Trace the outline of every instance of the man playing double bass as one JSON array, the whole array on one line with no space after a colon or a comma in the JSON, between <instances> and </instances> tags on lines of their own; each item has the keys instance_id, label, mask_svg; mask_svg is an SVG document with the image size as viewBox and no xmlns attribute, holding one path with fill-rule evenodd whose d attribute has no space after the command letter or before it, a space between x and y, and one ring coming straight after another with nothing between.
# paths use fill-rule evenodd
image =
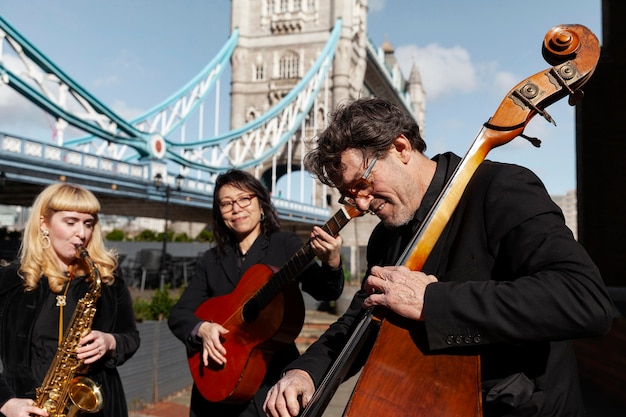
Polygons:
<instances>
[{"instance_id":1,"label":"man playing double bass","mask_svg":"<svg viewBox=\"0 0 626 417\"><path fill-rule=\"evenodd\" d=\"M342 202L351 203L378 216L381 221L371 235L367 250L368 267L362 286L346 313L303 355L289 366L280 381L269 390L264 407L267 414L276 417L296 416L308 402L331 364L347 341L353 326L365 308L381 306L406 319L420 323L425 330L427 349L432 352L472 352L480 356L480 376L482 380L482 409L485 416L582 416L584 412L571 339L604 335L610 328L613 307L597 267L566 226L562 212L550 198L541 181L530 171L519 166L485 161L478 167L420 272L402 266L393 266L436 201L460 160L455 154L445 153L430 159L422 153L427 149L415 121L390 102L379 98L362 98L342 107L334 114L332 123L317 139L316 148L306 156L307 168L324 183L336 187L342 194Z\"/></svg>"}]
</instances>

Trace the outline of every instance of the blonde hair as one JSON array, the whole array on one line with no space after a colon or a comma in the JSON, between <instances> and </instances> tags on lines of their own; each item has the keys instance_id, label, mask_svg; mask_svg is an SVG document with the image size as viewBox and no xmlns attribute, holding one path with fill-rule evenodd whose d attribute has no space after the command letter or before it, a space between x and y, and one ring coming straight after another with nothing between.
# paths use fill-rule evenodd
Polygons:
<instances>
[{"instance_id":1,"label":"blonde hair","mask_svg":"<svg viewBox=\"0 0 626 417\"><path fill-rule=\"evenodd\" d=\"M40 225L40 220L43 216L48 221L54 213L60 211L71 211L90 214L94 216L94 225L91 238L85 247L91 259L97 266L103 282L111 285L114 281L113 273L117 267L117 255L114 251L106 249L98 217L101 206L98 200L92 192L80 186L66 183L56 183L45 188L34 201L29 218L26 223L22 243L19 251L20 267L20 275L24 280L24 285L27 291L35 290L41 278L44 274L48 278L50 289L54 292L60 292L67 280L65 273L58 265L53 251L49 246L45 247ZM76 276L89 274L88 266L78 259L72 270Z\"/></svg>"}]
</instances>

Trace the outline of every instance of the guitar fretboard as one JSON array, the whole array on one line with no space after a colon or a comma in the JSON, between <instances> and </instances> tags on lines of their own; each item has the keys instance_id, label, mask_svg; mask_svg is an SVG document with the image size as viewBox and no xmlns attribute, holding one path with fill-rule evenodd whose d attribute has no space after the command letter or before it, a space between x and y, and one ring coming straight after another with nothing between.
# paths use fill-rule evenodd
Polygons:
<instances>
[{"instance_id":1,"label":"guitar fretboard","mask_svg":"<svg viewBox=\"0 0 626 417\"><path fill-rule=\"evenodd\" d=\"M315 257L310 245L310 240L293 255L280 270L275 273L270 279L253 297L259 309L264 308L285 286L296 278L309 264ZM334 214L321 228L332 236L336 236L339 232L355 215L350 215L351 208L342 207L339 211Z\"/></svg>"}]
</instances>

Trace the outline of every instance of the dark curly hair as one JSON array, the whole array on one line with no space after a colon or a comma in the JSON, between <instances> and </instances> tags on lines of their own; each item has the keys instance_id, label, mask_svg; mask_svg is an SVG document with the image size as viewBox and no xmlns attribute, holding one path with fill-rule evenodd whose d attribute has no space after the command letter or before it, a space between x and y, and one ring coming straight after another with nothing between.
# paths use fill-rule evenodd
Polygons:
<instances>
[{"instance_id":1,"label":"dark curly hair","mask_svg":"<svg viewBox=\"0 0 626 417\"><path fill-rule=\"evenodd\" d=\"M306 155L304 161L306 169L315 175L322 183L337 188L342 186L341 154L348 149L362 150L365 159L369 154L375 154L383 159L394 141L401 133L409 140L413 148L421 152L426 151L426 144L420 134L419 127L415 120L390 101L383 98L369 97L358 99L346 105L340 106L331 116L331 123L318 137L314 142L315 148Z\"/></svg>"},{"instance_id":2,"label":"dark curly hair","mask_svg":"<svg viewBox=\"0 0 626 417\"><path fill-rule=\"evenodd\" d=\"M280 229L280 223L275 209L273 205L269 191L263 186L261 182L248 172L233 169L219 175L216 179L214 192L213 205L213 230L216 243L217 251L223 254L227 247L231 247L237 244L235 236L230 229L226 226L221 213L218 196L221 188L226 185L231 185L242 190L247 191L255 195L259 202L264 215L261 225L261 233L268 236Z\"/></svg>"}]
</instances>

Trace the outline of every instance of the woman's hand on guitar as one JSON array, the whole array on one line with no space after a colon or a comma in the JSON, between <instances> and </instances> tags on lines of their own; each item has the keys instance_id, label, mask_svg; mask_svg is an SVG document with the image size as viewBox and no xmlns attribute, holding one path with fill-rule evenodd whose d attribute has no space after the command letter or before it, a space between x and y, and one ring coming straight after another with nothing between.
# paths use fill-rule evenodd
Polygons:
<instances>
[{"instance_id":1,"label":"woman's hand on guitar","mask_svg":"<svg viewBox=\"0 0 626 417\"><path fill-rule=\"evenodd\" d=\"M310 246L313 252L320 260L331 268L338 268L341 263L341 258L340 251L342 243L342 239L338 234L335 238L319 227L315 226L312 231L310 237Z\"/></svg>"},{"instance_id":2,"label":"woman's hand on guitar","mask_svg":"<svg viewBox=\"0 0 626 417\"><path fill-rule=\"evenodd\" d=\"M371 271L371 275L366 280L364 288L370 295L364 302L363 306L367 308L378 305L386 307L399 315L412 320L422 320L425 290L428 285L434 282L438 282L437 278L432 275L427 275L419 271L412 271L408 268L404 266L385 266L387 267L374 266Z\"/></svg>"},{"instance_id":3,"label":"woman's hand on guitar","mask_svg":"<svg viewBox=\"0 0 626 417\"><path fill-rule=\"evenodd\" d=\"M208 366L209 362L209 358L220 365L224 365L227 361L225 356L226 354L226 350L223 345L221 336L227 334L229 331L219 324L210 322L203 322L199 327L197 335L201 338L203 347L202 354L202 359L204 366Z\"/></svg>"},{"instance_id":4,"label":"woman's hand on guitar","mask_svg":"<svg viewBox=\"0 0 626 417\"><path fill-rule=\"evenodd\" d=\"M286 372L282 378L269 390L263 407L266 414L271 417L290 417L297 416L302 408L306 407L315 391L313 380L307 372L297 369L293 369Z\"/></svg>"}]
</instances>

